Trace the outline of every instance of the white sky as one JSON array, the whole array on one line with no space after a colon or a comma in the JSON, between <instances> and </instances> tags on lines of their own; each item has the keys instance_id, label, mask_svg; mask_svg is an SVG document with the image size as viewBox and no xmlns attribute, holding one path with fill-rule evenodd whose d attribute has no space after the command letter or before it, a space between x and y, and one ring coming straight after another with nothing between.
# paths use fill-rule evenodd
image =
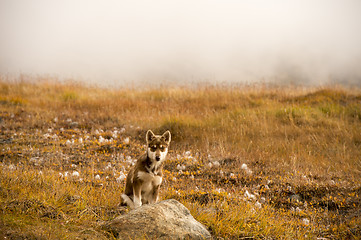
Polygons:
<instances>
[{"instance_id":1,"label":"white sky","mask_svg":"<svg viewBox=\"0 0 361 240\"><path fill-rule=\"evenodd\" d=\"M49 74L64 78L70 77L107 85L121 85L129 81L147 82L179 81L193 82L204 81L218 82L283 81L293 81L301 83L323 83L329 80L346 81L361 84L361 0L355 0L204 0L128 0L0 0L0 74Z\"/></svg>"}]
</instances>

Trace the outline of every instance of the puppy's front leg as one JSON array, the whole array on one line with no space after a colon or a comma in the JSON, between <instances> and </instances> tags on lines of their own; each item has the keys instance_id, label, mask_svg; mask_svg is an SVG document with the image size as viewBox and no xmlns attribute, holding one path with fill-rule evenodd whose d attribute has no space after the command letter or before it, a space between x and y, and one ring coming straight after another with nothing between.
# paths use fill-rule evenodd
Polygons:
<instances>
[{"instance_id":1,"label":"puppy's front leg","mask_svg":"<svg viewBox=\"0 0 361 240\"><path fill-rule=\"evenodd\" d=\"M152 195L150 199L150 204L155 203L158 201L158 198L160 185L158 185L154 187L152 193Z\"/></svg>"},{"instance_id":2,"label":"puppy's front leg","mask_svg":"<svg viewBox=\"0 0 361 240\"><path fill-rule=\"evenodd\" d=\"M135 184L133 187L133 193L134 197L133 199L134 203L134 207L136 208L141 206L142 205L141 190L141 184Z\"/></svg>"}]
</instances>

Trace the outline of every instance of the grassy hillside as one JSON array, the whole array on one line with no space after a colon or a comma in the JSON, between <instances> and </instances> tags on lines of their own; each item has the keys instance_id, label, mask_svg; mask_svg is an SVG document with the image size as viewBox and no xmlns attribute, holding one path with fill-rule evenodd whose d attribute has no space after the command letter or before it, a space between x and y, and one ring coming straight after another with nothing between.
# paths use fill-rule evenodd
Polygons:
<instances>
[{"instance_id":1,"label":"grassy hillside","mask_svg":"<svg viewBox=\"0 0 361 240\"><path fill-rule=\"evenodd\" d=\"M161 199L175 198L188 207L194 217L208 227L214 237L227 239L252 238L313 239L317 238L346 239L358 238L361 234L361 90L337 87L315 88L250 86L234 87L165 88L149 89L99 89L72 84L61 84L49 82L33 83L10 83L0 80L0 238L17 239L113 239L112 235L99 228L100 223L128 211L118 206L124 183L123 178L138 155L144 153L145 133L150 128L157 134L169 129L172 134L171 148L165 168L165 179L161 188Z\"/></svg>"}]
</instances>

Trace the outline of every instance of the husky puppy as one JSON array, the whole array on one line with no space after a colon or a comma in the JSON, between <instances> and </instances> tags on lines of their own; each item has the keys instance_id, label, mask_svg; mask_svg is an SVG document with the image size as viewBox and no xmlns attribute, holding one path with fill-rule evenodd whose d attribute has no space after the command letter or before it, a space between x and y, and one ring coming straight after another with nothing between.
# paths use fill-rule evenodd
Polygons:
<instances>
[{"instance_id":1,"label":"husky puppy","mask_svg":"<svg viewBox=\"0 0 361 240\"><path fill-rule=\"evenodd\" d=\"M125 191L121 196L123 201L122 203L128 205L132 209L136 208L144 204L151 204L158 201L159 188L162 181L162 174L163 162L165 161L171 139L171 134L168 130L162 135L155 135L151 130L147 130L146 136L147 150L145 154L139 157L134 167L129 172L126 180Z\"/></svg>"}]
</instances>

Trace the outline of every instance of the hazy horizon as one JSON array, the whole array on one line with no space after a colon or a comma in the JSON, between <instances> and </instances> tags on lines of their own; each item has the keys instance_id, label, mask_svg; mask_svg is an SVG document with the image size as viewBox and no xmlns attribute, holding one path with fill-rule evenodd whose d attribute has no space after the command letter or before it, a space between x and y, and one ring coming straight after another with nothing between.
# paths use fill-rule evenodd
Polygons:
<instances>
[{"instance_id":1,"label":"hazy horizon","mask_svg":"<svg viewBox=\"0 0 361 240\"><path fill-rule=\"evenodd\" d=\"M15 76L21 74L56 76L61 79L72 79L105 86L124 86L131 82L152 84L169 83L236 83L269 82L317 85L328 83L343 83L361 85L361 0L325 0L283 1L279 0L211 1L165 1L100 1L6 0L0 0L0 75Z\"/></svg>"}]
</instances>

